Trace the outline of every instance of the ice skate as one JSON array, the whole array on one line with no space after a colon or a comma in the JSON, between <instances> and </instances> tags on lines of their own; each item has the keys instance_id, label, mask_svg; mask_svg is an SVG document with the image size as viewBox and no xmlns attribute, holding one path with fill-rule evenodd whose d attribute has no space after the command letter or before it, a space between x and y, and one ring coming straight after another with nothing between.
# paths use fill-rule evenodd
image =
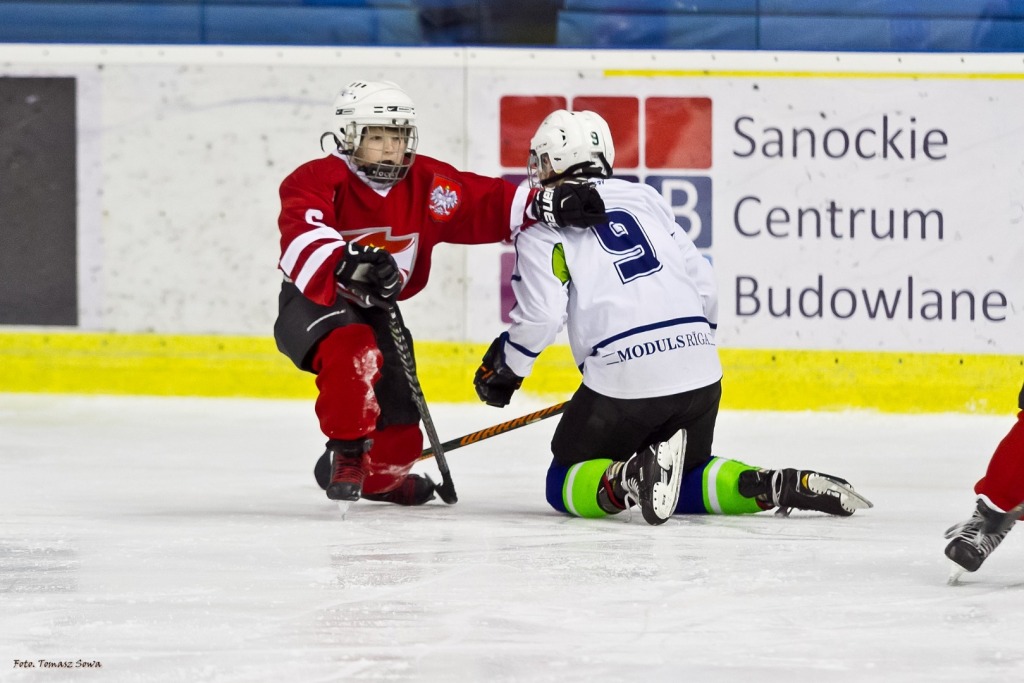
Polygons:
<instances>
[{"instance_id":1,"label":"ice skate","mask_svg":"<svg viewBox=\"0 0 1024 683\"><path fill-rule=\"evenodd\" d=\"M428 475L409 474L398 487L385 493L375 494L362 493L362 498L366 500L391 503L404 506L415 506L422 505L435 498L436 485Z\"/></svg>"},{"instance_id":2,"label":"ice skate","mask_svg":"<svg viewBox=\"0 0 1024 683\"><path fill-rule=\"evenodd\" d=\"M331 450L332 462L332 472L330 481L326 489L326 494L329 499L336 501L355 501L360 498L364 481L366 477L366 457L365 452L369 447L360 442L351 442L351 447L347 443L343 450Z\"/></svg>"},{"instance_id":3,"label":"ice skate","mask_svg":"<svg viewBox=\"0 0 1024 683\"><path fill-rule=\"evenodd\" d=\"M611 479L612 483L604 487L614 500L614 507L622 509L638 504L646 523L653 525L661 525L674 513L682 480L682 463L686 441L686 430L680 430L667 441L654 444L635 454L625 463L613 463L606 475L606 480Z\"/></svg>"},{"instance_id":4,"label":"ice skate","mask_svg":"<svg viewBox=\"0 0 1024 683\"><path fill-rule=\"evenodd\" d=\"M948 583L955 584L963 573L977 571L986 559L999 545L1013 526L1024 508L1024 503L1007 512L1000 510L985 496L979 496L972 517L966 521L952 526L945 533L945 538L951 539L945 550L945 554L952 562Z\"/></svg>"},{"instance_id":5,"label":"ice skate","mask_svg":"<svg viewBox=\"0 0 1024 683\"><path fill-rule=\"evenodd\" d=\"M778 507L777 514L787 516L792 509L822 512L838 516L850 516L858 509L874 507L872 503L853 489L849 482L838 477L812 471L789 468L780 470L752 470L741 473L738 484L740 494L749 498L755 498L769 508Z\"/></svg>"}]
</instances>

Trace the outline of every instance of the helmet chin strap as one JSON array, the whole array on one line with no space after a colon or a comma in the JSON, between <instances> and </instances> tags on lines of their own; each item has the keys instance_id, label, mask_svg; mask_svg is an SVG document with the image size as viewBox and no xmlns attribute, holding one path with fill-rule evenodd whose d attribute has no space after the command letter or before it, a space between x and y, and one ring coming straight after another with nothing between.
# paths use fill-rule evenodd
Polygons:
<instances>
[{"instance_id":1,"label":"helmet chin strap","mask_svg":"<svg viewBox=\"0 0 1024 683\"><path fill-rule=\"evenodd\" d=\"M369 178L378 182L396 182L401 179L403 167L392 163L386 162L368 163L361 165L354 159L353 159L359 169Z\"/></svg>"},{"instance_id":2,"label":"helmet chin strap","mask_svg":"<svg viewBox=\"0 0 1024 683\"><path fill-rule=\"evenodd\" d=\"M406 175L411 164L402 165L384 162L371 163L363 162L355 157L352 150L339 150L340 154L346 158L351 168L359 173L363 180L380 189L386 189L401 181Z\"/></svg>"},{"instance_id":3,"label":"helmet chin strap","mask_svg":"<svg viewBox=\"0 0 1024 683\"><path fill-rule=\"evenodd\" d=\"M334 142L334 148L331 152L341 149L341 143L337 136L334 132L329 131L322 134L320 138L320 142L321 150L325 152L329 152L324 147L324 139L328 137L332 138Z\"/></svg>"}]
</instances>

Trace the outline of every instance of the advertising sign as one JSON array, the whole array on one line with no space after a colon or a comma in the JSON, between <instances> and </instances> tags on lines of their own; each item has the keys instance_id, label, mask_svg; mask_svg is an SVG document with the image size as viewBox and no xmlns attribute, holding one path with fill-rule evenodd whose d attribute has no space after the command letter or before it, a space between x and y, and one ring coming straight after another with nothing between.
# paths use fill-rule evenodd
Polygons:
<instances>
[{"instance_id":1,"label":"advertising sign","mask_svg":"<svg viewBox=\"0 0 1024 683\"><path fill-rule=\"evenodd\" d=\"M543 88L532 73L492 67L470 71L469 129L471 167L522 179L531 135L545 115L555 108L595 110L608 120L616 145L616 174L655 186L673 207L678 221L716 268L720 293L719 343L729 347L1024 354L1024 131L1016 114L1024 105L1024 79L1003 74L772 72L689 72L546 68ZM508 247L501 263L506 275L513 257ZM506 292L499 303L504 315L512 304Z\"/></svg>"}]
</instances>

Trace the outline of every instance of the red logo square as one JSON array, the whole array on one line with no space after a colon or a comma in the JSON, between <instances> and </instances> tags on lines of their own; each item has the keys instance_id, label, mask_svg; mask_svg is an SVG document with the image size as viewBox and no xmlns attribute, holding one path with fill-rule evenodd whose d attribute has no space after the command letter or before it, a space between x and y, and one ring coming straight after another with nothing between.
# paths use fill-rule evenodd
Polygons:
<instances>
[{"instance_id":1,"label":"red logo square","mask_svg":"<svg viewBox=\"0 0 1024 683\"><path fill-rule=\"evenodd\" d=\"M710 169L712 162L712 102L710 98L650 97L645 102L645 160L647 168L698 169Z\"/></svg>"},{"instance_id":2,"label":"red logo square","mask_svg":"<svg viewBox=\"0 0 1024 683\"><path fill-rule=\"evenodd\" d=\"M530 140L545 117L555 110L568 108L566 97L556 96L503 96L500 101L500 162L502 166L526 168L528 161Z\"/></svg>"}]
</instances>

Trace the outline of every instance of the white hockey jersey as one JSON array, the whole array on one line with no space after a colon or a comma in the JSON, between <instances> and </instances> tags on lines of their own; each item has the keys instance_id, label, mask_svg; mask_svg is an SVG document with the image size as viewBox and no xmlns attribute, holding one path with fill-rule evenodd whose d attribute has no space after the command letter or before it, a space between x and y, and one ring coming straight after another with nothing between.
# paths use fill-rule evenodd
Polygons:
<instances>
[{"instance_id":1,"label":"white hockey jersey","mask_svg":"<svg viewBox=\"0 0 1024 683\"><path fill-rule=\"evenodd\" d=\"M517 262L511 281L517 304L510 313L513 323L504 336L503 348L507 364L518 376L529 376L537 356L554 341L566 322L572 353L583 374L583 383L597 393L616 398L642 398L669 395L710 385L723 377L714 335L717 324L717 292L712 268L674 219L672 209L664 198L649 185L612 179L596 182L608 213L609 223L585 229L557 229L542 223L520 233L516 239Z\"/></svg>"}]
</instances>

